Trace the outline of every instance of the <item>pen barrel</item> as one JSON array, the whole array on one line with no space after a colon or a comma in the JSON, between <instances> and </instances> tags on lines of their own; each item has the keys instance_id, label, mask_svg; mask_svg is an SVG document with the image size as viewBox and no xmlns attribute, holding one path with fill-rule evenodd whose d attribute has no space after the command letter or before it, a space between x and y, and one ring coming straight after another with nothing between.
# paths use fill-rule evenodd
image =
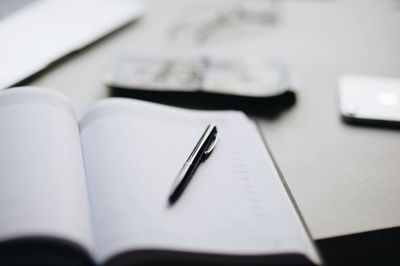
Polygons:
<instances>
[{"instance_id":1,"label":"pen barrel","mask_svg":"<svg viewBox=\"0 0 400 266\"><path fill-rule=\"evenodd\" d=\"M169 197L169 203L172 204L176 201L183 192L194 174L200 163L204 161L208 156L215 146L217 130L213 124L210 124L205 131L198 142L179 172L174 182L172 187L172 191Z\"/></svg>"},{"instance_id":2,"label":"pen barrel","mask_svg":"<svg viewBox=\"0 0 400 266\"><path fill-rule=\"evenodd\" d=\"M189 175L193 175L193 173L190 174L191 166L193 165L192 161L187 161L182 167L177 176L173 186L173 189L175 189L181 184L186 181L184 180L189 178L186 177Z\"/></svg>"},{"instance_id":3,"label":"pen barrel","mask_svg":"<svg viewBox=\"0 0 400 266\"><path fill-rule=\"evenodd\" d=\"M179 172L177 176L173 185L172 192L169 197L169 201L170 203L174 203L180 196L183 192L193 176L195 170L200 163L200 161L192 162L187 161L183 166Z\"/></svg>"}]
</instances>

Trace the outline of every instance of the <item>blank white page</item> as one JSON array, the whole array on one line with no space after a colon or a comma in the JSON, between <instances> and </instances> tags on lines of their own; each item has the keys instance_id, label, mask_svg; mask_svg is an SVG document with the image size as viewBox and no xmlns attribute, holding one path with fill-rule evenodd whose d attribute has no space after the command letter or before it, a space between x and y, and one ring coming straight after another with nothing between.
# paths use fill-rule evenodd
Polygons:
<instances>
[{"instance_id":1,"label":"blank white page","mask_svg":"<svg viewBox=\"0 0 400 266\"><path fill-rule=\"evenodd\" d=\"M284 188L254 124L240 112L216 112L192 111L131 100L114 99L101 102L85 115L80 124L82 144L92 210L96 260L100 262L120 252L138 249L161 249L213 253L253 255L295 252L308 255L311 260L318 261L315 251ZM169 208L167 201L173 181L206 127L211 121L217 125L219 138L216 148L208 159L200 165L192 180L176 204Z\"/></svg>"},{"instance_id":2,"label":"blank white page","mask_svg":"<svg viewBox=\"0 0 400 266\"><path fill-rule=\"evenodd\" d=\"M36 88L15 88L0 93L0 241L22 237L53 237L66 239L74 242L89 250L91 249L91 235L87 193L80 143L78 126L67 100L61 95L53 91Z\"/></svg>"},{"instance_id":3,"label":"blank white page","mask_svg":"<svg viewBox=\"0 0 400 266\"><path fill-rule=\"evenodd\" d=\"M142 3L135 1L87 1L51 1L36 1L3 18L0 24L0 89L10 86L45 68L51 63L74 51L79 50L131 21L140 17L143 13Z\"/></svg>"}]
</instances>

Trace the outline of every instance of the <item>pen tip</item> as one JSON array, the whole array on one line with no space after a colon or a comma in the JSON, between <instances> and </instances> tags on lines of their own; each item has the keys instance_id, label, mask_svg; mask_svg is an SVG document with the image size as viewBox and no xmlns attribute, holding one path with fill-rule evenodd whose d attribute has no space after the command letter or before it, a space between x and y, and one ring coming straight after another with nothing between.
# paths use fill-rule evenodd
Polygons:
<instances>
[{"instance_id":1,"label":"pen tip","mask_svg":"<svg viewBox=\"0 0 400 266\"><path fill-rule=\"evenodd\" d=\"M176 201L176 197L174 197L170 196L168 199L168 203L167 201L168 207L171 207Z\"/></svg>"}]
</instances>

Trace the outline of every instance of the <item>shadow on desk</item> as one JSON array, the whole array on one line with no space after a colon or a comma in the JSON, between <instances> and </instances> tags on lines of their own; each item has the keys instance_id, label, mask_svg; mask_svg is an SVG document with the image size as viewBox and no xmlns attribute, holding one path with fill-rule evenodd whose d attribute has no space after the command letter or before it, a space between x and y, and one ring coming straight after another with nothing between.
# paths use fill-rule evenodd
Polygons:
<instances>
[{"instance_id":1,"label":"shadow on desk","mask_svg":"<svg viewBox=\"0 0 400 266\"><path fill-rule=\"evenodd\" d=\"M316 241L318 246L327 266L342 265L400 265L400 227L387 229L368 232L320 240Z\"/></svg>"}]
</instances>

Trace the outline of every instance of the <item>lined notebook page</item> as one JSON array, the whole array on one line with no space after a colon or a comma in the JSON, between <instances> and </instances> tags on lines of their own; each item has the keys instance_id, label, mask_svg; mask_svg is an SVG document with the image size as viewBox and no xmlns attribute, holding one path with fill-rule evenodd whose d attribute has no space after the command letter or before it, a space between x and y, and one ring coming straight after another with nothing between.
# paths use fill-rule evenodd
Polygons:
<instances>
[{"instance_id":1,"label":"lined notebook page","mask_svg":"<svg viewBox=\"0 0 400 266\"><path fill-rule=\"evenodd\" d=\"M35 88L16 88L5 91L0 94L0 240L7 240L22 237L53 237L65 239L76 242L86 249L91 250L91 235L87 193L80 142L79 130L72 110L64 96L50 90Z\"/></svg>"},{"instance_id":2,"label":"lined notebook page","mask_svg":"<svg viewBox=\"0 0 400 266\"><path fill-rule=\"evenodd\" d=\"M254 124L240 112L215 112L191 111L131 100L114 99L101 102L90 111L80 123L82 144L91 201L96 259L101 262L118 253L134 249L162 249L214 253L251 255L295 252L305 254L315 261L317 256L285 191L269 156ZM211 121L218 126L219 138L216 148L206 162L201 164L191 182L179 200L172 207L168 207L167 200L174 179L183 164L206 127Z\"/></svg>"}]
</instances>

